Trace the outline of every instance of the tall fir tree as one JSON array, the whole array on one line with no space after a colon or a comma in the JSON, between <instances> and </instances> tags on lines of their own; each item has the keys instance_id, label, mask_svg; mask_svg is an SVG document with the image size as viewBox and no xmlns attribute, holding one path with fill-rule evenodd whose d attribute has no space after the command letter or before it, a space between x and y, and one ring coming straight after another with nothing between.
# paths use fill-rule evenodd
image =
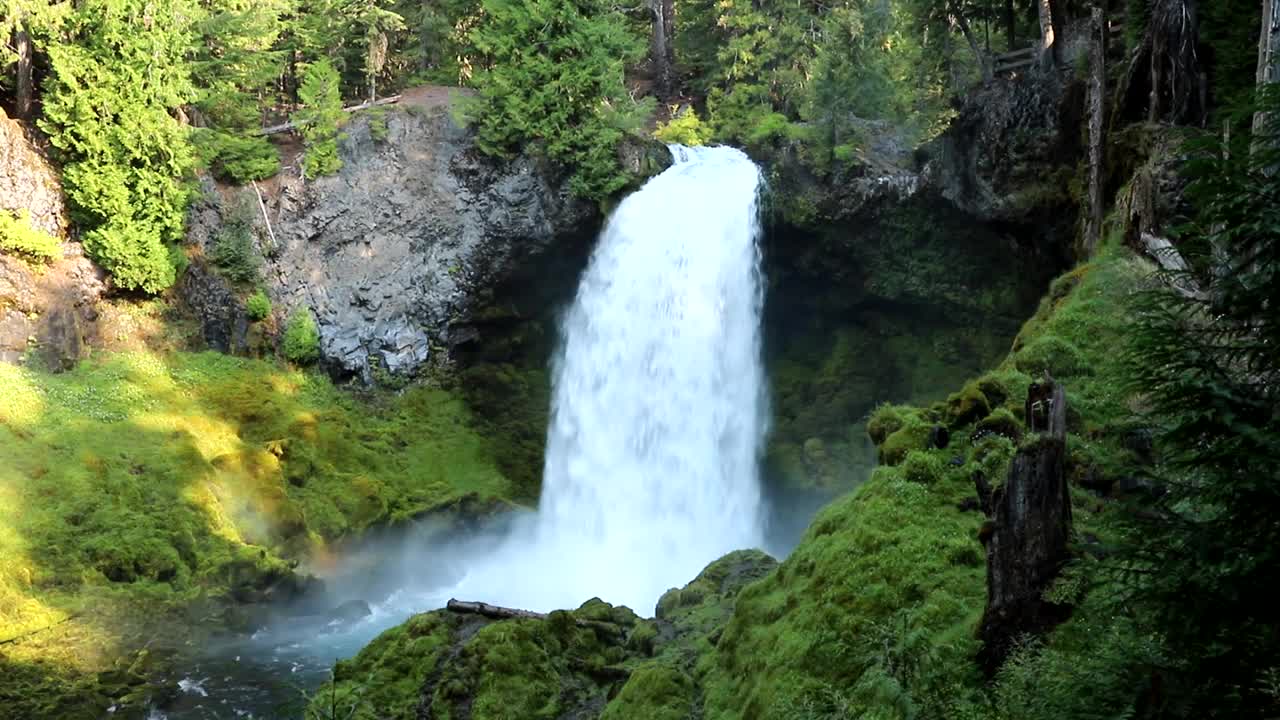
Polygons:
<instances>
[{"instance_id":1,"label":"tall fir tree","mask_svg":"<svg viewBox=\"0 0 1280 720\"><path fill-rule=\"evenodd\" d=\"M64 163L64 185L88 253L111 273L117 286L155 293L171 285L176 277L170 247L182 237L188 192L182 180L193 169L194 159L186 131L175 114L196 97L186 59L194 40L193 27L199 11L189 0L82 0L67 19L56 41L46 44L52 75L44 90L42 127Z\"/></svg>"},{"instance_id":2,"label":"tall fir tree","mask_svg":"<svg viewBox=\"0 0 1280 720\"><path fill-rule=\"evenodd\" d=\"M335 173L341 168L342 162L338 154L339 127L344 115L339 87L340 77L328 59L321 59L309 65L305 70L299 92L302 107L293 114L293 121L305 140L304 169L306 176L312 178Z\"/></svg>"}]
</instances>

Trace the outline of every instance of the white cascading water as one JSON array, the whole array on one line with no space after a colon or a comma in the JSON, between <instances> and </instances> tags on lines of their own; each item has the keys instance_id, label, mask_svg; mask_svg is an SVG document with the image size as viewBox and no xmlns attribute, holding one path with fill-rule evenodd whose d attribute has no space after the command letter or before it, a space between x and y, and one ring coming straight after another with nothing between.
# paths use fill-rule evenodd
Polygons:
<instances>
[{"instance_id":1,"label":"white cascading water","mask_svg":"<svg viewBox=\"0 0 1280 720\"><path fill-rule=\"evenodd\" d=\"M553 396L542 497L534 529L492 558L503 570L474 568L457 589L496 601L539 610L573 607L595 595L648 614L664 590L690 582L707 563L732 550L762 544L761 501L757 465L766 422L760 331L763 291L759 266L759 169L743 152L728 147L674 148L674 164L620 204L609 221L562 326L563 345L553 367Z\"/></svg>"}]
</instances>

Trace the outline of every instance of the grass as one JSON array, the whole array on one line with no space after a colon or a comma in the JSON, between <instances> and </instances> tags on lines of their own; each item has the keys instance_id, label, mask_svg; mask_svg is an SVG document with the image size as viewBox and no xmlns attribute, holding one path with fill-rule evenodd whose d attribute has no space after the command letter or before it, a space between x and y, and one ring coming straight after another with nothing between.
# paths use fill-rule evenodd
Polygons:
<instances>
[{"instance_id":1,"label":"grass","mask_svg":"<svg viewBox=\"0 0 1280 720\"><path fill-rule=\"evenodd\" d=\"M33 717L59 717L41 703L63 691L87 693L91 704L113 700L114 690L83 679L154 636L156 618L199 611L200 619L232 623L237 603L286 594L300 586L291 568L301 561L322 568L331 542L380 523L401 521L473 494L481 499L510 497L510 486L492 460L462 401L442 390L416 386L395 397L359 399L336 388L323 377L267 363L210 353L161 355L136 353L101 356L61 376L0 364L0 507L0 640L21 636L78 613L73 621L0 648L0 699L13 699ZM39 686L19 688L22 677Z\"/></svg>"}]
</instances>

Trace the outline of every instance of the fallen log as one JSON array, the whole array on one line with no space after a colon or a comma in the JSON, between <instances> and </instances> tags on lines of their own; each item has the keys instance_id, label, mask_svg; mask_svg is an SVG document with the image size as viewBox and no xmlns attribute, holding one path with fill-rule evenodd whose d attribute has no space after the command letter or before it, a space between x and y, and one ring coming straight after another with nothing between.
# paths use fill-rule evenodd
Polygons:
<instances>
[{"instance_id":1,"label":"fallen log","mask_svg":"<svg viewBox=\"0 0 1280 720\"><path fill-rule=\"evenodd\" d=\"M1176 292L1190 299L1203 300L1206 296L1199 286L1191 272L1190 267L1175 247L1168 239L1143 231L1139 236L1143 251L1165 271L1168 283Z\"/></svg>"},{"instance_id":2,"label":"fallen log","mask_svg":"<svg viewBox=\"0 0 1280 720\"><path fill-rule=\"evenodd\" d=\"M548 614L520 609L497 606L481 602L462 601L451 598L446 605L447 610L463 614L474 614L491 619L499 620L510 619L535 619L544 620L548 619ZM602 639L617 640L625 639L626 630L617 624L598 620L575 618L574 622L579 627L594 630Z\"/></svg>"},{"instance_id":3,"label":"fallen log","mask_svg":"<svg viewBox=\"0 0 1280 720\"><path fill-rule=\"evenodd\" d=\"M370 102L366 102L356 105L343 108L343 112L351 113L377 106L398 103L402 97L401 95L396 95ZM282 124L261 128L257 133L263 136L282 133L296 129L297 124L291 121Z\"/></svg>"},{"instance_id":4,"label":"fallen log","mask_svg":"<svg viewBox=\"0 0 1280 720\"><path fill-rule=\"evenodd\" d=\"M52 629L77 618L80 617L81 613L73 613L60 620L50 624L0 641L0 645L15 643L45 631Z\"/></svg>"},{"instance_id":5,"label":"fallen log","mask_svg":"<svg viewBox=\"0 0 1280 720\"><path fill-rule=\"evenodd\" d=\"M449 610L457 613L470 614L476 614L493 619L512 619L516 618L533 619L547 619L546 614L520 609L509 608L491 605L481 602L472 602L450 599L445 607Z\"/></svg>"}]
</instances>

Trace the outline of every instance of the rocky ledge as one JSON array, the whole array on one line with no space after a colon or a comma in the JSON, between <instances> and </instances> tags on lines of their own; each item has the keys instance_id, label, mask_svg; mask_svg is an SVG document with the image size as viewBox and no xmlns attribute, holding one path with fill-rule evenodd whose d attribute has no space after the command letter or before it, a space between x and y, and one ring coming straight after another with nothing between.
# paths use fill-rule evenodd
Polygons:
<instances>
[{"instance_id":1,"label":"rocky ledge","mask_svg":"<svg viewBox=\"0 0 1280 720\"><path fill-rule=\"evenodd\" d=\"M474 147L472 135L451 117L447 100L417 102L353 118L340 145L343 168L334 176L303 180L297 160L257 188L216 189L208 182L204 200L193 209L188 239L208 247L232 207L251 207L265 264L266 288L282 314L302 308L313 312L319 328L321 357L335 374L371 379L375 372L412 373L434 354L475 338L476 329L465 321L491 297L493 288L538 256L570 244L582 248L599 227L600 208L571 196L563 177L525 154L502 162L484 156ZM238 345L235 313L205 313L205 324L229 324L226 328L205 328L206 337L225 338L232 349ZM197 310L207 303L188 297Z\"/></svg>"}]
</instances>

